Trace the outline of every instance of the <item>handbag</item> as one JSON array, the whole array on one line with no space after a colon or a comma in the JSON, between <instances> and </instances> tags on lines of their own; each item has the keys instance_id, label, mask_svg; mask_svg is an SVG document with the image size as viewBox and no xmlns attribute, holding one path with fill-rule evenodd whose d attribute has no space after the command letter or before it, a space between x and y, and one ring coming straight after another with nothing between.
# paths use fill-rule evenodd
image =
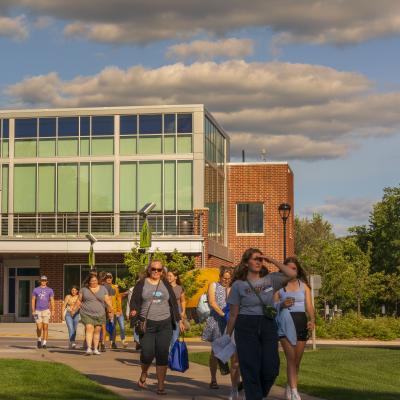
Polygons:
<instances>
[{"instance_id":1,"label":"handbag","mask_svg":"<svg viewBox=\"0 0 400 400\"><path fill-rule=\"evenodd\" d=\"M196 310L200 322L206 321L205 320L210 316L210 312L211 312L208 300L208 295L209 294L205 293L200 296Z\"/></svg>"},{"instance_id":2,"label":"handbag","mask_svg":"<svg viewBox=\"0 0 400 400\"><path fill-rule=\"evenodd\" d=\"M248 279L247 282L252 291L254 292L258 299L262 307L263 313L263 315L267 318L272 320L276 317L277 313L276 309L272 306L268 305L266 305L259 294L252 285Z\"/></svg>"},{"instance_id":3,"label":"handbag","mask_svg":"<svg viewBox=\"0 0 400 400\"><path fill-rule=\"evenodd\" d=\"M184 336L182 336L182 340L178 339L173 345L170 352L168 362L168 367L173 371L181 372L185 372L189 367L189 362L188 351L187 346L184 339Z\"/></svg>"},{"instance_id":4,"label":"handbag","mask_svg":"<svg viewBox=\"0 0 400 400\"><path fill-rule=\"evenodd\" d=\"M160 279L155 290L153 294L152 300L146 313L145 319L143 320L140 319L140 316L137 320L134 325L134 328L136 332L139 336L141 336L145 334L147 329L147 321L150 310L151 307L155 298L155 295L158 290L159 284L160 286L161 279Z\"/></svg>"}]
</instances>

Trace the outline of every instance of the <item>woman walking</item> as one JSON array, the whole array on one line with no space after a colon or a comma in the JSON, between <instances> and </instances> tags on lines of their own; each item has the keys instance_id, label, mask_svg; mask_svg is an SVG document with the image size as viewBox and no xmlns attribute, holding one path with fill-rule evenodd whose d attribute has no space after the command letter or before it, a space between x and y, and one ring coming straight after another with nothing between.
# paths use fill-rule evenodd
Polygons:
<instances>
[{"instance_id":1,"label":"woman walking","mask_svg":"<svg viewBox=\"0 0 400 400\"><path fill-rule=\"evenodd\" d=\"M227 300L231 289L230 285L232 281L233 271L231 267L220 267L219 281L210 284L208 291L208 300L211 311L202 335L202 339L211 343L218 339L224 334L227 324ZM219 362L211 350L209 363L211 378L210 389L219 389L216 376L219 363L223 373L229 373L229 365ZM230 368L232 386L230 399L236 399L238 395L238 386L240 377L238 363L235 354L231 360L231 370Z\"/></svg>"},{"instance_id":2,"label":"woman walking","mask_svg":"<svg viewBox=\"0 0 400 400\"><path fill-rule=\"evenodd\" d=\"M86 355L99 355L100 353L98 349L101 328L104 323L105 325L106 317L105 307L107 309L109 314L109 318L113 318L113 311L110 297L108 296L107 291L102 285L99 285L98 278L96 273L90 273L86 286L85 286L80 290L78 299L71 311L75 312L80 307L81 320L85 327L85 336L87 348Z\"/></svg>"},{"instance_id":3,"label":"woman walking","mask_svg":"<svg viewBox=\"0 0 400 400\"><path fill-rule=\"evenodd\" d=\"M71 291L70 289L70 294L66 295L63 304L63 319L66 322L69 334L69 349L76 349L76 342L75 344L78 323L80 318L79 309L74 309L74 307L78 300L79 296L79 288L76 286L72 286ZM74 312L71 312L73 308Z\"/></svg>"},{"instance_id":4,"label":"woman walking","mask_svg":"<svg viewBox=\"0 0 400 400\"><path fill-rule=\"evenodd\" d=\"M287 376L288 382L285 396L287 400L301 400L297 387L299 370L306 343L309 337L309 331L314 329L315 321L314 309L312 304L311 293L306 274L296 257L289 257L283 263L296 272L297 277L290 280L286 286L275 293L275 301L278 305L280 309L288 309L293 320L294 327L296 332L297 342L294 346L286 336L280 336L280 342L284 350L287 361Z\"/></svg>"},{"instance_id":5,"label":"woman walking","mask_svg":"<svg viewBox=\"0 0 400 400\"><path fill-rule=\"evenodd\" d=\"M180 314L182 322L186 317L186 305L185 294L180 282L179 274L175 271L168 271L167 275L167 279L173 290L177 301ZM173 332L171 343L171 348L178 338L179 338L180 332L179 326L177 325Z\"/></svg>"},{"instance_id":6,"label":"woman walking","mask_svg":"<svg viewBox=\"0 0 400 400\"><path fill-rule=\"evenodd\" d=\"M235 331L235 339L239 362L246 398L250 400L261 400L266 398L279 372L278 334L275 319L276 311L274 307L273 294L286 285L289 280L296 277L296 272L288 266L278 262L271 258L263 255L261 251L255 248L251 248L246 250L236 271L234 280L228 300L230 307L230 316L227 328L227 334L231 335ZM271 263L278 267L281 272L266 274L265 262Z\"/></svg>"},{"instance_id":7,"label":"woman walking","mask_svg":"<svg viewBox=\"0 0 400 400\"><path fill-rule=\"evenodd\" d=\"M169 348L172 336L172 332L177 324L182 332L184 329L175 294L171 286L165 278L165 270L161 261L152 260L147 269L147 276L136 284L130 302L130 314L133 319L133 324L135 324L139 331L141 350L141 373L138 383L139 388L146 388L146 381L149 368L154 358L156 359L156 372L158 383L157 395L166 395L165 386L165 380L168 363Z\"/></svg>"}]
</instances>

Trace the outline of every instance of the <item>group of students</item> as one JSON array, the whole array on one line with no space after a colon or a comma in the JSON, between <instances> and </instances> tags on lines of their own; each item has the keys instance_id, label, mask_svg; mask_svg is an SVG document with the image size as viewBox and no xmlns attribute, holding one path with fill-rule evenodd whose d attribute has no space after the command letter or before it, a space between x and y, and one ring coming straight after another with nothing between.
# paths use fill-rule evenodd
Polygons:
<instances>
[{"instance_id":1,"label":"group of students","mask_svg":"<svg viewBox=\"0 0 400 400\"><path fill-rule=\"evenodd\" d=\"M280 340L287 360L287 375L288 381L284 396L288 400L301 400L297 387L297 381L300 364L309 333L314 328L315 317L311 299L311 292L305 272L295 257L288 257L283 264L265 255L258 249L250 248L243 253L239 266L234 269L224 267L220 269L219 281L210 285L208 291L208 300L211 311L207 319L202 338L212 343L225 335L232 337L237 351L232 355L230 370L232 386L230 400L241 399L261 400L266 398L279 373L279 359L278 344ZM217 360L212 351L209 362L211 377L210 389L218 389L217 378L218 365L222 374L229 374L229 366ZM242 387L246 393L241 396Z\"/></svg>"},{"instance_id":2,"label":"group of students","mask_svg":"<svg viewBox=\"0 0 400 400\"><path fill-rule=\"evenodd\" d=\"M297 388L297 378L301 360L310 330L314 328L315 319L310 290L305 273L296 258L291 257L281 263L263 254L259 249L249 248L243 254L240 264L235 268L221 268L219 281L208 285L208 300L211 312L207 319L202 338L211 343L225 335L231 336L237 351L232 355L230 367L218 360L212 352L210 357L211 389L218 389L217 378L218 365L223 374L231 374L232 389L230 399L262 400L266 398L279 373L279 361L278 344L280 340L287 359L287 375L286 400L300 400ZM127 314L140 349L141 372L137 382L138 388L145 389L149 368L155 358L157 383L157 395L165 395L165 381L171 347L185 329L186 308L185 295L177 274L173 271L167 271L161 261L151 260L144 274L134 287L122 294L118 292L118 287L112 284L112 275L108 273L103 276L94 272L90 272L81 290L74 286L64 300L65 318L69 331L70 348L75 348L76 329L79 320L85 325L86 355L98 355L104 347L106 321L120 324L122 344L126 346L121 302L122 296L128 296ZM43 322L48 322L47 316L54 311L54 295L47 285L47 278L43 276L39 287L35 289L32 299L33 314L37 316L38 347L45 347L46 339ZM111 347L115 347L116 329L110 335ZM53 310L41 310L45 302ZM38 297L39 291L44 299ZM36 310L35 305L42 305ZM244 396L240 393L244 388Z\"/></svg>"}]
</instances>

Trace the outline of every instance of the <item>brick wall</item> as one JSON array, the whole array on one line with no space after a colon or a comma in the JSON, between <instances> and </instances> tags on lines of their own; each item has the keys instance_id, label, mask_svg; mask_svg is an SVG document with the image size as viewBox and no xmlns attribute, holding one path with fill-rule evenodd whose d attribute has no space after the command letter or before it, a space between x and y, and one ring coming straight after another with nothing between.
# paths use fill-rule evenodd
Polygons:
<instances>
[{"instance_id":1,"label":"brick wall","mask_svg":"<svg viewBox=\"0 0 400 400\"><path fill-rule=\"evenodd\" d=\"M229 248L234 252L234 262L238 263L244 250L249 247L255 247L281 261L283 257L283 224L278 211L279 205L284 202L291 204L292 211L287 222L287 256L292 255L294 251L294 217L293 206L294 202L293 187L293 174L287 164L249 163L228 165L228 238ZM264 202L264 234L257 236L236 235L236 205L240 202Z\"/></svg>"}]
</instances>

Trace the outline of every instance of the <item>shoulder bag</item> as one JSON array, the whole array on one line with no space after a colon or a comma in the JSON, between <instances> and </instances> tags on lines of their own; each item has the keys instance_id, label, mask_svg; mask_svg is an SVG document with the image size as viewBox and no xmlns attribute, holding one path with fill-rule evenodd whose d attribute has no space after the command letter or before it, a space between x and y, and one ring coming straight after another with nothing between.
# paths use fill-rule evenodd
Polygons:
<instances>
[{"instance_id":1,"label":"shoulder bag","mask_svg":"<svg viewBox=\"0 0 400 400\"><path fill-rule=\"evenodd\" d=\"M247 280L248 285L257 297L262 307L263 313L263 315L267 318L272 320L276 317L277 313L276 309L274 307L265 304L260 295L256 290L249 280Z\"/></svg>"}]
</instances>

